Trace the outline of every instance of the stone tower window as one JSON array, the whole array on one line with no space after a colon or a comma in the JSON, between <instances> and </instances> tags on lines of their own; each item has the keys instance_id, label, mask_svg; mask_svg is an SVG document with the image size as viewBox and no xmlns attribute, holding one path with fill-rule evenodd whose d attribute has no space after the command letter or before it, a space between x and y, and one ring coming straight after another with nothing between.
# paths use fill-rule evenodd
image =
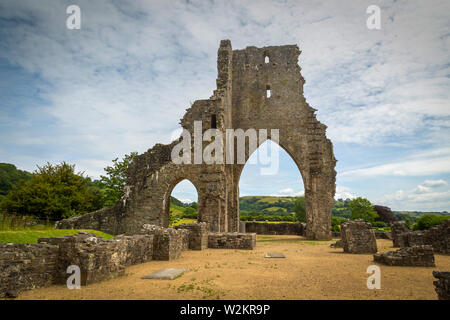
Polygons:
<instances>
[{"instance_id":1,"label":"stone tower window","mask_svg":"<svg viewBox=\"0 0 450 320\"><path fill-rule=\"evenodd\" d=\"M267 65L270 61L270 59L268 55L266 53L265 56L265 62Z\"/></svg>"},{"instance_id":2,"label":"stone tower window","mask_svg":"<svg viewBox=\"0 0 450 320\"><path fill-rule=\"evenodd\" d=\"M216 115L214 114L212 115L211 116L211 127L212 129L216 129L217 128L217 124Z\"/></svg>"},{"instance_id":3,"label":"stone tower window","mask_svg":"<svg viewBox=\"0 0 450 320\"><path fill-rule=\"evenodd\" d=\"M271 90L269 85L266 85L266 98L270 98L271 94Z\"/></svg>"}]
</instances>

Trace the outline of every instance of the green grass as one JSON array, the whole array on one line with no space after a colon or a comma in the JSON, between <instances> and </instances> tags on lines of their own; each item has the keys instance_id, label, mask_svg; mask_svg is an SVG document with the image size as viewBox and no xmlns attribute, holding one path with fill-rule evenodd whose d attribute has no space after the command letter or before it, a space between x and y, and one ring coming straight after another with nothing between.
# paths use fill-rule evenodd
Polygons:
<instances>
[{"instance_id":1,"label":"green grass","mask_svg":"<svg viewBox=\"0 0 450 320\"><path fill-rule=\"evenodd\" d=\"M98 231L94 230L78 229L48 229L46 230L30 230L8 231L0 231L0 243L23 243L28 244L37 243L38 238L45 237L60 237L68 235L73 235L81 231L95 234L96 236L100 236L106 239L114 238L114 236Z\"/></svg>"},{"instance_id":2,"label":"green grass","mask_svg":"<svg viewBox=\"0 0 450 320\"><path fill-rule=\"evenodd\" d=\"M181 219L177 221L175 221L168 226L170 227L175 226L180 224L189 223L193 223L198 221L195 219L190 219L184 218L182 219Z\"/></svg>"}]
</instances>

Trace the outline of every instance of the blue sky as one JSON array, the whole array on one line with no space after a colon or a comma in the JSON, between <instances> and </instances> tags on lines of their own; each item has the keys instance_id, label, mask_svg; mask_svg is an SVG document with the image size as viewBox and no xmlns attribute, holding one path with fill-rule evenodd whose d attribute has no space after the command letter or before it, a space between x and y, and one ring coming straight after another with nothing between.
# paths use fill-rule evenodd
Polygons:
<instances>
[{"instance_id":1,"label":"blue sky","mask_svg":"<svg viewBox=\"0 0 450 320\"><path fill-rule=\"evenodd\" d=\"M304 89L306 99L317 111L317 118L328 126L327 135L333 142L337 165L337 197L365 196L374 203L387 205L396 210L450 210L450 102L450 1L444 1L217 1L47 1L1 0L0 8L0 161L16 164L19 168L31 171L46 162L68 161L96 179L111 160L133 151L144 152L158 142L169 143L185 110L194 100L209 98L215 88L217 48L221 39L230 39L234 49L256 46L297 44L302 51L299 61L306 83ZM258 167L245 166L240 185L241 195L297 195L304 191L300 175L290 157L282 152L279 173L275 176L260 176ZM81 7L81 30L66 29L66 7L72 3ZM381 7L381 30L368 30L366 8L373 3ZM186 183L180 183L173 193L182 199L196 200L195 191Z\"/></svg>"}]
</instances>

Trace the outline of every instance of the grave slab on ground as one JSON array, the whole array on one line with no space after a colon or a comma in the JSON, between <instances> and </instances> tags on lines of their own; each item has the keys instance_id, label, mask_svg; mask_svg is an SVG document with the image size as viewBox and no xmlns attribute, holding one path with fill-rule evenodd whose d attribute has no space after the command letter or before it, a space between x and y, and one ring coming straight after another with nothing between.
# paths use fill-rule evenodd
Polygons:
<instances>
[{"instance_id":1,"label":"grave slab on ground","mask_svg":"<svg viewBox=\"0 0 450 320\"><path fill-rule=\"evenodd\" d=\"M187 269L186 269L166 268L168 269L163 269L146 276L142 277L142 279L155 279L172 280L180 276L189 270Z\"/></svg>"},{"instance_id":2,"label":"grave slab on ground","mask_svg":"<svg viewBox=\"0 0 450 320\"><path fill-rule=\"evenodd\" d=\"M265 258L286 258L284 254L280 253L266 253Z\"/></svg>"}]
</instances>

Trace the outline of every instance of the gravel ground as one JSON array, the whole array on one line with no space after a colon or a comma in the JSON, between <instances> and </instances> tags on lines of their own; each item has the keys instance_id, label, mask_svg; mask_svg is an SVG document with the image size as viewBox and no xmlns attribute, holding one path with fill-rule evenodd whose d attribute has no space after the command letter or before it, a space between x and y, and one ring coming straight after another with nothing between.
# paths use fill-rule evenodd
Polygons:
<instances>
[{"instance_id":1,"label":"gravel ground","mask_svg":"<svg viewBox=\"0 0 450 320\"><path fill-rule=\"evenodd\" d=\"M372 255L364 254L344 254L341 248L334 249L329 247L332 241L309 241L297 236L268 236L260 235L258 240L256 249L251 251L212 249L201 251L185 251L180 259L169 261L153 261L143 264L128 267L124 276L83 287L79 290L70 290L63 286L55 286L24 292L18 299L158 299L162 300L181 299L437 299L433 283L432 270L450 271L450 256L435 255L436 268L414 267L394 267L381 265L381 290L367 290L366 282L369 275L366 272L368 266L374 264ZM176 280L166 280L140 279L144 276L164 268L186 268L190 270ZM391 240L377 240L379 253L393 250ZM284 254L286 259L264 258L267 252Z\"/></svg>"}]
</instances>

